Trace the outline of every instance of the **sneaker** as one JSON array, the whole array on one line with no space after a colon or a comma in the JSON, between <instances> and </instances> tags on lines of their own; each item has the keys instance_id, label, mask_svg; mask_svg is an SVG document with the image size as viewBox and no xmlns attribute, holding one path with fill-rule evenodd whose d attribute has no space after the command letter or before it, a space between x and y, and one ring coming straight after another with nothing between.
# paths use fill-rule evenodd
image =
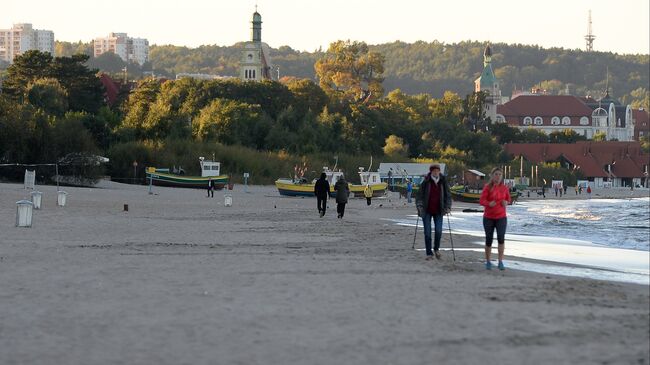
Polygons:
<instances>
[{"instance_id":1,"label":"sneaker","mask_svg":"<svg viewBox=\"0 0 650 365\"><path fill-rule=\"evenodd\" d=\"M498 264L498 269L502 271L505 270L505 267L502 261L499 261Z\"/></svg>"},{"instance_id":2,"label":"sneaker","mask_svg":"<svg viewBox=\"0 0 650 365\"><path fill-rule=\"evenodd\" d=\"M486 270L490 270L492 269L492 265L491 261L487 261L486 260L485 265Z\"/></svg>"},{"instance_id":3,"label":"sneaker","mask_svg":"<svg viewBox=\"0 0 650 365\"><path fill-rule=\"evenodd\" d=\"M322 218L323 217L325 213L324 212L320 212L320 217Z\"/></svg>"},{"instance_id":4,"label":"sneaker","mask_svg":"<svg viewBox=\"0 0 650 365\"><path fill-rule=\"evenodd\" d=\"M441 253L438 251L436 251L434 252L436 259L440 260L441 258Z\"/></svg>"},{"instance_id":5,"label":"sneaker","mask_svg":"<svg viewBox=\"0 0 650 365\"><path fill-rule=\"evenodd\" d=\"M428 260L426 261L431 260L433 259L433 256L431 255L427 255L425 260Z\"/></svg>"}]
</instances>

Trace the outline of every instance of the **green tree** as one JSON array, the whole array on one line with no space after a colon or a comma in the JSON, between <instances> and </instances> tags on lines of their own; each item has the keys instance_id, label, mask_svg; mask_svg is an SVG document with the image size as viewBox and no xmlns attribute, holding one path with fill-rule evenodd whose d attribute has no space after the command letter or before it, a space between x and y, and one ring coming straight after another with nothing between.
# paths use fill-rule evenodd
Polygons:
<instances>
[{"instance_id":1,"label":"green tree","mask_svg":"<svg viewBox=\"0 0 650 365\"><path fill-rule=\"evenodd\" d=\"M56 57L51 64L50 71L51 76L57 79L60 83L68 92L68 103L71 110L76 111L82 111L94 114L104 105L104 89L99 79L96 74L96 70L89 69L85 64L90 56L78 54L70 57Z\"/></svg>"},{"instance_id":2,"label":"green tree","mask_svg":"<svg viewBox=\"0 0 650 365\"><path fill-rule=\"evenodd\" d=\"M312 81L308 79L292 79L285 82L286 85L295 98L296 109L300 110L303 113L310 111L314 113L320 113L327 104L328 100L327 94L317 85Z\"/></svg>"},{"instance_id":3,"label":"green tree","mask_svg":"<svg viewBox=\"0 0 650 365\"><path fill-rule=\"evenodd\" d=\"M266 138L266 133L261 137L257 132L256 125L263 123L262 111L259 105L253 105L226 99L215 99L209 105L202 109L195 123L193 123L193 133L199 140L220 142L226 144L240 144L245 146L258 147L259 137Z\"/></svg>"},{"instance_id":4,"label":"green tree","mask_svg":"<svg viewBox=\"0 0 650 365\"><path fill-rule=\"evenodd\" d=\"M38 79L52 77L52 73L50 67L53 57L48 53L44 53L39 51L31 50L19 56L14 58L14 63L7 69L7 73L5 79L2 84L2 94L15 100L22 101L26 93L28 85Z\"/></svg>"},{"instance_id":5,"label":"green tree","mask_svg":"<svg viewBox=\"0 0 650 365\"><path fill-rule=\"evenodd\" d=\"M68 96L67 92L55 78L41 78L29 83L26 92L26 100L35 107L41 109L46 113L58 116L62 116L68 109Z\"/></svg>"},{"instance_id":6,"label":"green tree","mask_svg":"<svg viewBox=\"0 0 650 365\"><path fill-rule=\"evenodd\" d=\"M550 133L548 138L550 143L574 143L577 141L585 141L586 137L583 136L571 129L565 129L561 131L555 131Z\"/></svg>"}]
</instances>

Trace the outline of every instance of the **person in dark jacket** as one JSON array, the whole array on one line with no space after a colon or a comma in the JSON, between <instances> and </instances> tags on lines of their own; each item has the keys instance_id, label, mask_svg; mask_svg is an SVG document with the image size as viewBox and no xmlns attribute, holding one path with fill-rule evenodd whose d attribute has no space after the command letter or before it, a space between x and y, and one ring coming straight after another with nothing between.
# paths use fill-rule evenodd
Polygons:
<instances>
[{"instance_id":1,"label":"person in dark jacket","mask_svg":"<svg viewBox=\"0 0 650 365\"><path fill-rule=\"evenodd\" d=\"M212 179L210 177L208 181L207 193L207 197L214 197L214 183Z\"/></svg>"},{"instance_id":2,"label":"person in dark jacket","mask_svg":"<svg viewBox=\"0 0 650 365\"><path fill-rule=\"evenodd\" d=\"M326 178L326 174L322 173L320 177L316 182L314 188L314 193L317 198L318 210L320 214L320 218L324 216L326 211L327 200L329 197L330 187L329 183Z\"/></svg>"},{"instance_id":3,"label":"person in dark jacket","mask_svg":"<svg viewBox=\"0 0 650 365\"><path fill-rule=\"evenodd\" d=\"M441 259L441 255L439 251L443 225L443 215L450 213L452 201L448 183L444 175L440 174L440 165L434 164L429 167L430 172L424 178L417 193L416 202L419 217L422 217L424 231L426 252L426 259L431 260L434 254L437 259ZM431 236L432 230L431 224L432 218L434 223L435 231L434 243L432 252L432 240Z\"/></svg>"},{"instance_id":4,"label":"person in dark jacket","mask_svg":"<svg viewBox=\"0 0 650 365\"><path fill-rule=\"evenodd\" d=\"M344 215L345 211L345 207L347 203L350 192L349 187L347 182L343 176L341 176L334 186L334 189L336 193L336 198L338 218L342 219Z\"/></svg>"}]
</instances>

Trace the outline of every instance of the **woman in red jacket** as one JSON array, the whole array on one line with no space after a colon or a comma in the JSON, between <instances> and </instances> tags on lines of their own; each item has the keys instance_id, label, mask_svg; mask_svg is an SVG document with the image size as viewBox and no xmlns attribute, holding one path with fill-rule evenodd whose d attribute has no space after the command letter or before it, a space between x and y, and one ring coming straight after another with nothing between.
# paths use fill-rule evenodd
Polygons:
<instances>
[{"instance_id":1,"label":"woman in red jacket","mask_svg":"<svg viewBox=\"0 0 650 365\"><path fill-rule=\"evenodd\" d=\"M483 224L486 236L485 256L486 260L485 265L487 270L491 270L492 264L490 260L494 231L496 229L497 233L498 249L498 269L505 270L503 262L505 235L507 224L506 207L511 201L511 199L508 187L503 182L503 173L501 169L497 167L492 170L490 174L491 178L489 183L485 185L480 198L480 203L484 208Z\"/></svg>"}]
</instances>

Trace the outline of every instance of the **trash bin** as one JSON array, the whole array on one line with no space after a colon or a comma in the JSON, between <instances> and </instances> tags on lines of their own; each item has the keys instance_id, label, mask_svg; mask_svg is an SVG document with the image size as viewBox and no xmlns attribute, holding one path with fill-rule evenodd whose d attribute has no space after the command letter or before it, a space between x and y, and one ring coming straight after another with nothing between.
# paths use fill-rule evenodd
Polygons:
<instances>
[{"instance_id":1,"label":"trash bin","mask_svg":"<svg viewBox=\"0 0 650 365\"><path fill-rule=\"evenodd\" d=\"M67 196L67 192L63 191L58 191L57 194L57 206L64 207L66 204Z\"/></svg>"},{"instance_id":2,"label":"trash bin","mask_svg":"<svg viewBox=\"0 0 650 365\"><path fill-rule=\"evenodd\" d=\"M224 197L224 205L227 207L231 207L232 205L232 196L230 194L226 194Z\"/></svg>"},{"instance_id":3,"label":"trash bin","mask_svg":"<svg viewBox=\"0 0 650 365\"><path fill-rule=\"evenodd\" d=\"M31 197L34 209L41 209L42 196L42 192L38 191L35 191L31 192Z\"/></svg>"},{"instance_id":4,"label":"trash bin","mask_svg":"<svg viewBox=\"0 0 650 365\"><path fill-rule=\"evenodd\" d=\"M33 203L27 200L21 200L16 202L17 206L16 217L16 227L31 227L32 223Z\"/></svg>"}]
</instances>

